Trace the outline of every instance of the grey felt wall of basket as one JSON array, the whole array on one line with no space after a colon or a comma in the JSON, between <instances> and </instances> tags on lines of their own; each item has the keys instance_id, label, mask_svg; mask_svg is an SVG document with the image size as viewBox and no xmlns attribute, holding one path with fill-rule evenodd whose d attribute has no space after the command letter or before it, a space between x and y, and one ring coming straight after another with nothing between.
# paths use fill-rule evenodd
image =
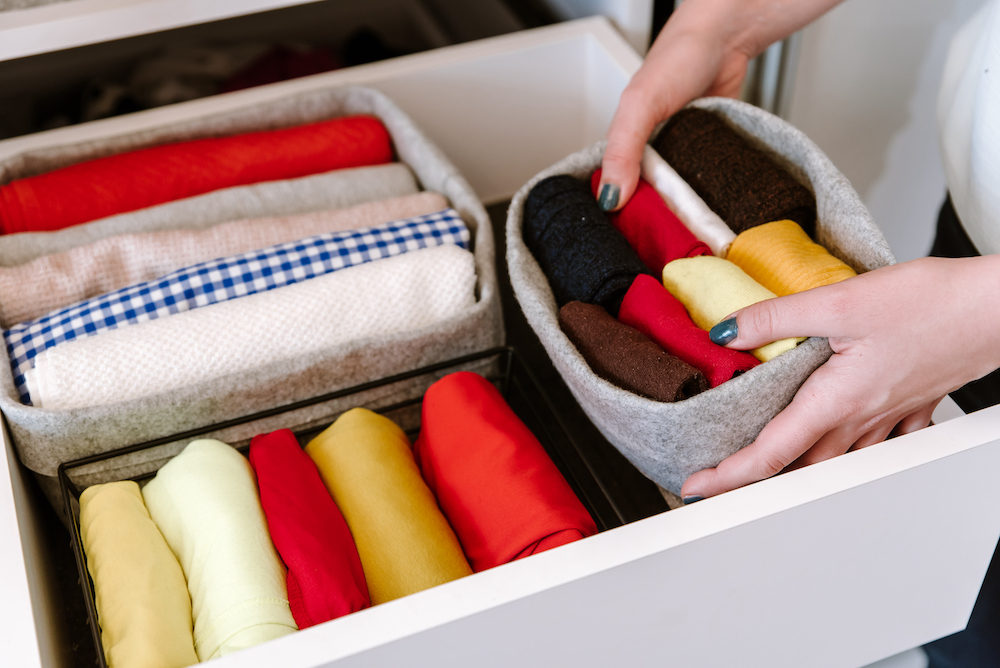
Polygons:
<instances>
[{"instance_id":1,"label":"grey felt wall of basket","mask_svg":"<svg viewBox=\"0 0 1000 668\"><path fill-rule=\"evenodd\" d=\"M391 133L399 161L408 163L424 188L445 194L471 230L478 280L476 305L465 314L427 328L353 342L255 369L252 373L233 374L175 391L107 406L62 411L44 410L19 404L9 364L0 364L0 404L22 463L38 474L47 493L56 491L55 474L59 463L184 431L202 427L500 345L504 338L496 276L494 243L489 218L471 187L447 158L394 103L377 91L359 87L339 87L311 92L139 132L133 132L87 142L35 150L0 162L0 184L89 159L168 142L292 126L343 115L370 114L379 117ZM348 407L319 405L261 424L216 435L234 442L274 428L316 424ZM158 463L179 451L183 442L145 452L123 463L107 477L125 477L156 468ZM386 404L401 398L398 394L381 398ZM5 243L13 243L0 236L0 256Z\"/></svg>"},{"instance_id":2,"label":"grey felt wall of basket","mask_svg":"<svg viewBox=\"0 0 1000 668\"><path fill-rule=\"evenodd\" d=\"M508 214L506 234L508 267L515 295L528 320L580 405L603 434L650 479L677 494L686 478L696 471L717 465L724 458L752 442L764 425L787 405L806 378L832 354L826 339L812 338L791 351L707 392L678 403L659 403L622 390L595 375L558 326L556 301L546 278L522 238L522 212L526 195L539 180L559 173L587 178L601 163L605 144L601 142L570 156L533 177L514 196ZM860 273L896 262L888 245L850 184L811 140L780 118L745 103L723 98L697 100L693 105L718 113L753 143L773 156L817 195L817 241Z\"/></svg>"}]
</instances>

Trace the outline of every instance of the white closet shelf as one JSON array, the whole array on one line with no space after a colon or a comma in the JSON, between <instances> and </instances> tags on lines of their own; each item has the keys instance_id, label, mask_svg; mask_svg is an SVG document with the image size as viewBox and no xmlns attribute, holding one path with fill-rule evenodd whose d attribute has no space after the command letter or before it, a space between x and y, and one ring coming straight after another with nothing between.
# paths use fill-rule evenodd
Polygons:
<instances>
[{"instance_id":1,"label":"white closet shelf","mask_svg":"<svg viewBox=\"0 0 1000 668\"><path fill-rule=\"evenodd\" d=\"M315 2L316 0L70 0L29 8L0 12L0 61L4 61L188 26Z\"/></svg>"}]
</instances>

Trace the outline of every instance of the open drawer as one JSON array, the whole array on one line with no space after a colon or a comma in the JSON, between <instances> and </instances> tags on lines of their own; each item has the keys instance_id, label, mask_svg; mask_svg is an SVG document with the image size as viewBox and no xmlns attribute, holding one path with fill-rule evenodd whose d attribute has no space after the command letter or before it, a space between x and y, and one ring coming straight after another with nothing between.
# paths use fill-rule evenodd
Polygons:
<instances>
[{"instance_id":1,"label":"open drawer","mask_svg":"<svg viewBox=\"0 0 1000 668\"><path fill-rule=\"evenodd\" d=\"M442 666L579 665L859 667L964 627L1000 533L1000 487L993 482L1000 467L1000 411L999 407L948 421L934 427L699 503L644 519L562 547L293 634L218 661L217 666L308 668L374 665ZM386 92L423 127L466 176L485 202L503 201L539 169L601 138L639 58L603 19L589 19L275 85L0 142L0 157L52 144L115 134L268 100L336 82L363 83ZM56 609L60 605L42 544L38 509L27 472L16 463L6 431L2 433L7 456L0 459L0 567L5 593L0 599L0 639L4 666L61 666Z\"/></svg>"}]
</instances>

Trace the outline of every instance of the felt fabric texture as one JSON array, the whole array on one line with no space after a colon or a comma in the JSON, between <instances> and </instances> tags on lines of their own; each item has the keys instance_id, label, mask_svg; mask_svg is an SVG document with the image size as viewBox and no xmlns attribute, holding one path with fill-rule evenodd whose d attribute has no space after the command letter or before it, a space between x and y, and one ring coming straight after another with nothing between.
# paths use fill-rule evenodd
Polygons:
<instances>
[{"instance_id":1,"label":"felt fabric texture","mask_svg":"<svg viewBox=\"0 0 1000 668\"><path fill-rule=\"evenodd\" d=\"M695 324L704 330L708 330L737 311L750 305L777 297L774 293L763 287L730 261L712 256L682 259L669 263L663 270L663 285L684 305ZM773 342L753 350L752 354L760 360L766 362L783 353L790 351L800 342L806 340L789 338Z\"/></svg>"},{"instance_id":2,"label":"felt fabric texture","mask_svg":"<svg viewBox=\"0 0 1000 668\"><path fill-rule=\"evenodd\" d=\"M315 464L303 451L292 432L285 429L256 436L251 442L249 459L256 475L262 508L267 519L269 533L277 551L288 570L286 582L291 612L300 630L368 607L370 602L362 564L346 521L322 482Z\"/></svg>"},{"instance_id":3,"label":"felt fabric texture","mask_svg":"<svg viewBox=\"0 0 1000 668\"><path fill-rule=\"evenodd\" d=\"M407 164L424 188L442 193L460 214L472 234L476 271L476 303L453 317L419 328L375 334L365 339L338 342L318 350L232 373L176 390L98 407L53 412L19 404L11 372L0 364L0 404L22 463L43 476L55 476L59 463L106 451L124 443L135 443L217 423L292 402L497 346L503 343L503 329L495 267L495 247L488 216L479 199L457 169L411 120L385 96L371 89L337 85L250 104L239 95L223 102L220 111L163 125L162 116L131 117L126 130L116 118L102 123L89 141L76 144L52 142L0 161L0 183L102 156L169 142L308 123L344 114L371 114L380 118L391 133L399 161ZM95 483L148 471L151 463L176 453L181 444L169 444L128 458L129 463ZM328 422L332 413L329 402L269 420L267 430ZM293 190L283 190L292 211L277 211L268 215L292 213L298 202ZM427 386L415 382L410 391L418 397ZM94 479L110 465L94 465ZM0 238L0 251L10 240L27 235ZM52 496L57 507L62 507L61 496ZM42 484L43 490L56 490L57 486ZM233 218L261 215L252 211Z\"/></svg>"},{"instance_id":4,"label":"felt fabric texture","mask_svg":"<svg viewBox=\"0 0 1000 668\"><path fill-rule=\"evenodd\" d=\"M625 323L626 302L635 289L634 284L623 301L619 317L622 322L613 318L601 307L572 301L559 310L559 326L598 376L628 391L659 401L670 402L683 400L709 388L706 378L702 372L669 353L638 329ZM637 283L644 278L656 284L655 278L643 275L636 278Z\"/></svg>"},{"instance_id":5,"label":"felt fabric texture","mask_svg":"<svg viewBox=\"0 0 1000 668\"><path fill-rule=\"evenodd\" d=\"M612 224L625 238L648 270L658 273L669 262L675 259L713 254L711 249L694 235L668 207L656 190L645 180L640 178L634 193L627 203L618 211L606 214ZM597 169L591 177L591 189L595 199L598 195L602 170Z\"/></svg>"},{"instance_id":6,"label":"felt fabric texture","mask_svg":"<svg viewBox=\"0 0 1000 668\"><path fill-rule=\"evenodd\" d=\"M750 353L734 350L711 343L707 331L697 326L692 320L683 304L675 297L657 280L647 276L639 276L635 281L623 301L619 316L620 322L637 330L671 354L704 373L709 388L716 387L760 364L759 360Z\"/></svg>"},{"instance_id":7,"label":"felt fabric texture","mask_svg":"<svg viewBox=\"0 0 1000 668\"><path fill-rule=\"evenodd\" d=\"M753 441L764 425L786 406L807 376L832 354L825 339L813 338L766 364L757 366L740 376L680 403L655 402L615 387L596 375L558 326L558 306L549 283L523 238L524 202L536 183L558 173L586 179L601 164L605 143L600 142L553 165L530 179L515 195L508 211L506 240L508 267L513 291L529 323L579 404L608 440L647 476L676 495L690 473L713 466ZM860 273L895 262L888 245L852 187L810 139L784 121L753 106L725 98L707 98L691 103L694 107L708 109L724 117L802 183L808 183L817 196L818 219L815 240Z\"/></svg>"},{"instance_id":8,"label":"felt fabric texture","mask_svg":"<svg viewBox=\"0 0 1000 668\"><path fill-rule=\"evenodd\" d=\"M355 116L328 120L304 126L157 146L82 163L0 186L0 233L51 231L224 188L309 175L336 169L385 163L393 160L392 140L385 127L378 119L368 116Z\"/></svg>"},{"instance_id":9,"label":"felt fabric texture","mask_svg":"<svg viewBox=\"0 0 1000 668\"><path fill-rule=\"evenodd\" d=\"M524 204L524 239L548 278L560 306L573 300L597 304L616 316L622 299L637 274L649 272L623 235L613 227L606 214L601 211L586 181L563 175L557 175L536 184Z\"/></svg>"},{"instance_id":10,"label":"felt fabric texture","mask_svg":"<svg viewBox=\"0 0 1000 668\"><path fill-rule=\"evenodd\" d=\"M51 347L35 357L35 367L25 372L26 385L36 407L64 410L85 406L106 405L166 392L317 351L339 343L425 327L463 314L474 305L475 272L472 254L451 244L412 252L352 267L288 286L138 324Z\"/></svg>"},{"instance_id":11,"label":"felt fabric texture","mask_svg":"<svg viewBox=\"0 0 1000 668\"><path fill-rule=\"evenodd\" d=\"M479 374L465 371L449 374L428 388L421 409L421 431L413 449L420 471L457 536L473 570L478 572L575 541L597 533L596 524L537 439L511 409L497 389Z\"/></svg>"},{"instance_id":12,"label":"felt fabric texture","mask_svg":"<svg viewBox=\"0 0 1000 668\"><path fill-rule=\"evenodd\" d=\"M152 280L184 267L214 259L290 242L319 234L365 228L442 210L448 207L446 199L438 193L424 192L342 209L326 210L290 216L236 220L203 230L178 230L120 235L58 253L44 256L15 267L0 267L0 326L5 328L37 318L51 311L131 285Z\"/></svg>"},{"instance_id":13,"label":"felt fabric texture","mask_svg":"<svg viewBox=\"0 0 1000 668\"><path fill-rule=\"evenodd\" d=\"M838 282L857 275L853 269L811 240L798 224L790 220L781 220L761 225L742 232L731 246L727 259L735 264L758 283L778 296L783 296Z\"/></svg>"},{"instance_id":14,"label":"felt fabric texture","mask_svg":"<svg viewBox=\"0 0 1000 668\"><path fill-rule=\"evenodd\" d=\"M14 373L14 380L24 402L30 403L24 375L33 365L33 360L43 351L70 341L76 341L126 327L297 283L319 276L416 249L446 244L467 248L470 235L458 213L450 208L436 213L346 232L328 233L187 267L150 282L142 283L47 314L40 319L19 324L2 333Z\"/></svg>"},{"instance_id":15,"label":"felt fabric texture","mask_svg":"<svg viewBox=\"0 0 1000 668\"><path fill-rule=\"evenodd\" d=\"M293 632L298 629L290 612L285 583L286 570L272 544L258 494L254 473L248 461L232 447L217 440L204 439L191 442L182 453L166 464L141 491L151 516L181 564L191 597L194 625L194 644L200 662L215 659Z\"/></svg>"},{"instance_id":16,"label":"felt fabric texture","mask_svg":"<svg viewBox=\"0 0 1000 668\"><path fill-rule=\"evenodd\" d=\"M645 145L641 165L641 177L655 188L670 209L696 237L708 245L714 255L725 258L731 244L737 236L716 213L712 211L684 179L650 146Z\"/></svg>"},{"instance_id":17,"label":"felt fabric texture","mask_svg":"<svg viewBox=\"0 0 1000 668\"><path fill-rule=\"evenodd\" d=\"M689 107L674 114L652 144L659 154L686 180L713 211L717 213L736 234L757 225L781 219L794 219L811 235L815 228L816 202L813 193L794 178L764 152L752 145L721 116L703 108Z\"/></svg>"},{"instance_id":18,"label":"felt fabric texture","mask_svg":"<svg viewBox=\"0 0 1000 668\"><path fill-rule=\"evenodd\" d=\"M147 511L137 484L130 480L88 487L80 497L80 535L94 589L104 655L109 668L182 668L199 662L193 645L191 604L185 579L180 565Z\"/></svg>"},{"instance_id":19,"label":"felt fabric texture","mask_svg":"<svg viewBox=\"0 0 1000 668\"><path fill-rule=\"evenodd\" d=\"M338 170L311 176L229 188L75 226L55 232L25 233L0 236L0 267L13 267L30 262L47 255L60 253L119 235L178 230L203 230L226 222L247 219L287 216L348 207L416 193L420 190L412 171L405 164L399 162L373 166Z\"/></svg>"},{"instance_id":20,"label":"felt fabric texture","mask_svg":"<svg viewBox=\"0 0 1000 668\"><path fill-rule=\"evenodd\" d=\"M389 419L361 407L345 413L306 446L306 452L316 463L327 489L343 513L357 545L373 606L460 578L472 572L454 532L441 512L431 491L422 479L405 433Z\"/></svg>"}]
</instances>

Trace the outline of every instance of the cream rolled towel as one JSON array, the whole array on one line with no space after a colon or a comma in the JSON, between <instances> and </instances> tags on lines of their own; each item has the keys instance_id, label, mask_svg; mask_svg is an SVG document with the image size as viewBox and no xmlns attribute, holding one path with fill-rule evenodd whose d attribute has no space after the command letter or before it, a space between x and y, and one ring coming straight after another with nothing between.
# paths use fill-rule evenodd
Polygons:
<instances>
[{"instance_id":1,"label":"cream rolled towel","mask_svg":"<svg viewBox=\"0 0 1000 668\"><path fill-rule=\"evenodd\" d=\"M644 150L641 166L641 176L655 188L668 206L697 238L709 246L715 256L725 258L732 243L736 239L736 235L718 215L712 211L695 191L651 146L647 145Z\"/></svg>"},{"instance_id":2,"label":"cream rolled towel","mask_svg":"<svg viewBox=\"0 0 1000 668\"><path fill-rule=\"evenodd\" d=\"M418 329L461 314L475 305L476 275L473 254L452 244L414 251L337 271L295 284L110 331L50 348L37 356L35 367L24 375L34 406L51 410L110 404L168 391L226 375L312 353L353 340Z\"/></svg>"},{"instance_id":3,"label":"cream rolled towel","mask_svg":"<svg viewBox=\"0 0 1000 668\"><path fill-rule=\"evenodd\" d=\"M258 493L256 478L249 462L233 448L217 440L205 439L191 442L179 455L163 466L142 492L149 513L181 564L191 597L194 625L194 644L200 661L217 658L296 631L297 627L290 610L286 586L286 570L271 541Z\"/></svg>"},{"instance_id":4,"label":"cream rolled towel","mask_svg":"<svg viewBox=\"0 0 1000 668\"><path fill-rule=\"evenodd\" d=\"M296 240L322 233L364 228L411 217L429 214L447 208L447 199L438 193L422 192L340 209L331 209L290 216L235 220L202 230L172 230L115 236L59 253L43 256L19 266L0 269L0 326L7 328L86 299L168 274L178 269L210 260Z\"/></svg>"},{"instance_id":5,"label":"cream rolled towel","mask_svg":"<svg viewBox=\"0 0 1000 668\"><path fill-rule=\"evenodd\" d=\"M95 221L53 232L16 234L0 237L0 266L10 267L25 263L47 254L57 253L116 235L179 229L202 229L233 220L291 215L327 209L333 209L415 193L420 190L412 171L404 163L391 163L376 166L338 170L307 177L229 188Z\"/></svg>"},{"instance_id":6,"label":"cream rolled towel","mask_svg":"<svg viewBox=\"0 0 1000 668\"><path fill-rule=\"evenodd\" d=\"M663 283L667 290L683 303L695 324L701 329L708 330L738 310L759 302L777 297L774 293L763 287L732 262L713 256L700 256L692 258L682 258L668 263L663 269ZM771 343L751 351L761 362L767 362L782 353L792 349L806 338L789 338Z\"/></svg>"},{"instance_id":7,"label":"cream rolled towel","mask_svg":"<svg viewBox=\"0 0 1000 668\"><path fill-rule=\"evenodd\" d=\"M137 484L131 480L91 486L80 496L80 534L94 588L104 654L109 668L183 668L199 662L193 645L191 604L186 582L180 565L148 512Z\"/></svg>"}]
</instances>

